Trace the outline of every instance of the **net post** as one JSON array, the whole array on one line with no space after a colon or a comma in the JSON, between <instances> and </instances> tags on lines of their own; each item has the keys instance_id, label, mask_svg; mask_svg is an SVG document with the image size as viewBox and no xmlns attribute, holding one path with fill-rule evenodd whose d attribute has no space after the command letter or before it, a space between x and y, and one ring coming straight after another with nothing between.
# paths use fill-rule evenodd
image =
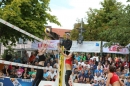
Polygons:
<instances>
[{"instance_id":1,"label":"net post","mask_svg":"<svg viewBox=\"0 0 130 86\"><path fill-rule=\"evenodd\" d=\"M62 86L64 82L63 81L64 75L63 77L64 73L64 57L60 52L60 61L59 68L60 66L59 70L60 68L59 75L59 86ZM62 51L65 49L63 48L65 47L61 46Z\"/></svg>"}]
</instances>

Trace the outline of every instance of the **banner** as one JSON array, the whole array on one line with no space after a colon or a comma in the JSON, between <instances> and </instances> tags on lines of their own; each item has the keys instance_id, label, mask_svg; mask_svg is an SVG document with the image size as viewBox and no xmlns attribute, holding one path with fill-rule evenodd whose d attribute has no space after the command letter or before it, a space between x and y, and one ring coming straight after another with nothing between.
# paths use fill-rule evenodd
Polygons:
<instances>
[{"instance_id":1,"label":"banner","mask_svg":"<svg viewBox=\"0 0 130 86\"><path fill-rule=\"evenodd\" d=\"M32 43L32 48L34 49L38 49L42 47L43 42L45 43L47 42L49 45L47 49L50 50L57 50L57 43L59 43L59 40L50 40L46 41L44 42L45 41L42 42L38 42L36 41Z\"/></svg>"},{"instance_id":2,"label":"banner","mask_svg":"<svg viewBox=\"0 0 130 86\"><path fill-rule=\"evenodd\" d=\"M124 48L118 49L119 47L119 45L113 45L109 48L110 47L103 47L103 52L106 53L110 53L123 54L129 54L129 52L128 48ZM103 42L103 45L106 43L108 42Z\"/></svg>"},{"instance_id":3,"label":"banner","mask_svg":"<svg viewBox=\"0 0 130 86\"><path fill-rule=\"evenodd\" d=\"M83 44L78 44L77 41L73 41L72 43L72 47L71 47L70 51L77 52L98 52L96 53L100 52L101 45L101 41L83 41Z\"/></svg>"},{"instance_id":4,"label":"banner","mask_svg":"<svg viewBox=\"0 0 130 86\"><path fill-rule=\"evenodd\" d=\"M6 86L32 86L32 81L29 79L24 80L20 79L15 79L13 80L9 78L3 78L5 79L0 79L0 83L1 81L0 85L3 86L1 85ZM40 86L59 86L55 84L57 82L51 81L44 81L42 80L39 85ZM74 86L81 86L79 85L86 86L93 86L89 84L86 84L74 83Z\"/></svg>"}]
</instances>

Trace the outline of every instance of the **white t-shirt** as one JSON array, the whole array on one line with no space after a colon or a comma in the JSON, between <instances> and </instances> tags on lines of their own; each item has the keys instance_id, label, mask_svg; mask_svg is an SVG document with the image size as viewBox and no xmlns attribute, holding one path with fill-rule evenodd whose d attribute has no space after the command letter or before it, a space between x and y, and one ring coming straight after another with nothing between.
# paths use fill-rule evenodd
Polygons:
<instances>
[{"instance_id":1,"label":"white t-shirt","mask_svg":"<svg viewBox=\"0 0 130 86\"><path fill-rule=\"evenodd\" d=\"M81 64L83 67L84 63L85 62L78 62L79 66Z\"/></svg>"},{"instance_id":2,"label":"white t-shirt","mask_svg":"<svg viewBox=\"0 0 130 86\"><path fill-rule=\"evenodd\" d=\"M49 76L50 74L51 78L52 80L56 74L56 72L53 73L49 71L48 74Z\"/></svg>"},{"instance_id":3,"label":"white t-shirt","mask_svg":"<svg viewBox=\"0 0 130 86\"><path fill-rule=\"evenodd\" d=\"M47 71L48 69L52 69L52 66L48 66L50 67L46 66Z\"/></svg>"},{"instance_id":4,"label":"white t-shirt","mask_svg":"<svg viewBox=\"0 0 130 86\"><path fill-rule=\"evenodd\" d=\"M96 58L96 61L99 61L99 57L98 56L94 56L92 57L93 59Z\"/></svg>"}]
</instances>

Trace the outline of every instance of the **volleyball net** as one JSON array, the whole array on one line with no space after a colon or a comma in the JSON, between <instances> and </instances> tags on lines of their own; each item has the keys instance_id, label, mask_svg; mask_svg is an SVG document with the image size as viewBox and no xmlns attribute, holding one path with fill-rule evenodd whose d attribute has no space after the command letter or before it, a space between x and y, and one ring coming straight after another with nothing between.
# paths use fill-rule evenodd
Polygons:
<instances>
[{"instance_id":1,"label":"volleyball net","mask_svg":"<svg viewBox=\"0 0 130 86\"><path fill-rule=\"evenodd\" d=\"M0 23L1 23L12 28L13 29L24 34L37 40L38 41L43 42L41 43L47 44L54 47L56 46L51 45L49 40L44 40L37 37L27 32L12 24L2 19L0 19ZM58 71L59 72L58 70L60 69L51 68L43 67L32 65L24 64L12 62L3 60L0 60L0 62L1 64L10 65L24 67L37 69L41 69L52 70L57 71L57 76L58 78L59 77L58 73L59 75ZM58 83L59 79L58 81L59 78L56 79L55 82L55 86L58 86ZM59 65L59 60L58 63ZM58 68L59 68L59 67L58 66Z\"/></svg>"}]
</instances>

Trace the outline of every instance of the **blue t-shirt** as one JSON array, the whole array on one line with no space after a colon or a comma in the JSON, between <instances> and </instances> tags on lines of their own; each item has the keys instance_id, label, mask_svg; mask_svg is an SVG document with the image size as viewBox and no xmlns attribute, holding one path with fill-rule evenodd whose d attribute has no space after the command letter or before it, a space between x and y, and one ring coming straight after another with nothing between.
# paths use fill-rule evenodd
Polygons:
<instances>
[{"instance_id":1,"label":"blue t-shirt","mask_svg":"<svg viewBox=\"0 0 130 86\"><path fill-rule=\"evenodd\" d=\"M126 84L126 86L130 86L130 82L126 82L125 86Z\"/></svg>"},{"instance_id":2,"label":"blue t-shirt","mask_svg":"<svg viewBox=\"0 0 130 86\"><path fill-rule=\"evenodd\" d=\"M48 73L47 72L43 74L43 77L46 78L48 77Z\"/></svg>"},{"instance_id":3,"label":"blue t-shirt","mask_svg":"<svg viewBox=\"0 0 130 86\"><path fill-rule=\"evenodd\" d=\"M99 69L101 70L96 69L94 73L99 74L101 75L103 72L103 70Z\"/></svg>"}]
</instances>

